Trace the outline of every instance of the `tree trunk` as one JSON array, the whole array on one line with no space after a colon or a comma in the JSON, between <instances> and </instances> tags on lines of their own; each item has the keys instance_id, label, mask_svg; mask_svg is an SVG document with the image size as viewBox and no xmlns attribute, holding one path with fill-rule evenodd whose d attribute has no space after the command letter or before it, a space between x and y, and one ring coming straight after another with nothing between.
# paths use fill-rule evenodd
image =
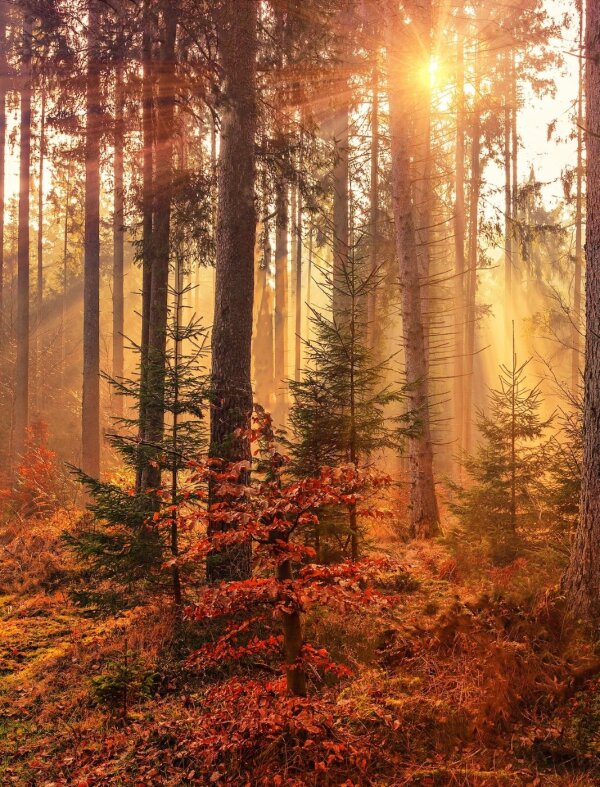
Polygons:
<instances>
[{"instance_id":1,"label":"tree trunk","mask_svg":"<svg viewBox=\"0 0 600 787\"><path fill-rule=\"evenodd\" d=\"M288 229L288 186L280 177L276 185L276 202L275 206L276 218L275 263L275 307L274 324L275 336L274 340L275 346L274 362L275 366L276 406L276 416L279 421L284 421L287 407L286 386L288 355Z\"/></svg>"},{"instance_id":2,"label":"tree trunk","mask_svg":"<svg viewBox=\"0 0 600 787\"><path fill-rule=\"evenodd\" d=\"M123 338L124 326L124 166L123 162L124 150L124 97L121 65L117 62L115 78L115 101L113 169L114 180L113 203L113 255L112 300L113 308L112 331L112 375L115 380L123 379L124 372L124 342ZM119 418L123 413L123 396L117 395L113 408L114 414Z\"/></svg>"},{"instance_id":3,"label":"tree trunk","mask_svg":"<svg viewBox=\"0 0 600 787\"><path fill-rule=\"evenodd\" d=\"M289 693L295 696L305 697L307 692L305 671L297 664L302 652L303 638L301 616L297 608L288 613L281 612L282 622L286 668L286 682ZM277 566L277 579L282 583L287 583L294 579L290 560L286 560ZM289 606L295 607L293 601Z\"/></svg>"},{"instance_id":4,"label":"tree trunk","mask_svg":"<svg viewBox=\"0 0 600 787\"><path fill-rule=\"evenodd\" d=\"M154 24L150 1L146 0L144 7L144 18L142 40L142 59L143 63L142 86L142 143L143 147L142 180L142 317L140 347L140 374L139 419L139 438L141 443L145 440L146 424L146 413L148 401L148 352L151 292L152 284L154 177L154 139L153 118L154 112L152 58L152 36ZM144 470L144 463L141 459L138 464L136 476L136 487L139 492L142 486L142 477Z\"/></svg>"},{"instance_id":5,"label":"tree trunk","mask_svg":"<svg viewBox=\"0 0 600 787\"><path fill-rule=\"evenodd\" d=\"M454 407L455 445L460 459L463 449L462 443L464 410L464 345L463 341L465 320L464 275L465 269L465 111L464 86L464 42L462 30L459 30L457 44L457 120L455 162L455 193L454 216L455 246L454 297L455 364L454 369ZM460 460L457 467L460 474Z\"/></svg>"},{"instance_id":6,"label":"tree trunk","mask_svg":"<svg viewBox=\"0 0 600 787\"><path fill-rule=\"evenodd\" d=\"M181 323L182 300L184 291L183 268L183 261L178 253L175 272L173 320L173 373L173 410L171 432L172 469L171 474L171 503L173 510L170 532L170 545L171 555L174 561L171 569L172 579L173 600L176 607L181 607L182 601L182 588L179 567L177 560L179 553L178 493L179 445L178 441L179 431L179 382L182 342Z\"/></svg>"},{"instance_id":7,"label":"tree trunk","mask_svg":"<svg viewBox=\"0 0 600 787\"><path fill-rule=\"evenodd\" d=\"M511 170L512 208L511 212L512 222L512 263L513 279L519 272L521 237L519 221L518 167L518 83L516 61L516 53L514 49L511 54Z\"/></svg>"},{"instance_id":8,"label":"tree trunk","mask_svg":"<svg viewBox=\"0 0 600 787\"><path fill-rule=\"evenodd\" d=\"M256 329L253 343L254 369L256 384L256 402L270 412L272 407L273 395L275 382L274 373L273 290L270 283L272 272L271 224L269 218L270 205L267 196L267 177L264 171L261 188L263 199L263 216L261 224L262 258L257 268L256 277L256 290L260 299L256 321Z\"/></svg>"},{"instance_id":9,"label":"tree trunk","mask_svg":"<svg viewBox=\"0 0 600 787\"><path fill-rule=\"evenodd\" d=\"M44 278L43 271L43 233L44 211L44 172L46 140L46 89L42 81L41 94L41 109L39 143L38 195L38 204L37 261L36 302L35 353L35 373L34 377L35 393L35 409L38 416L43 397L41 388L43 377L41 366L41 339L43 295Z\"/></svg>"},{"instance_id":10,"label":"tree trunk","mask_svg":"<svg viewBox=\"0 0 600 787\"><path fill-rule=\"evenodd\" d=\"M471 181L469 199L468 279L465 336L465 355L464 414L463 418L464 428L463 450L470 454L472 446L473 377L476 329L476 304L478 253L478 224L481 181L481 121L479 101L479 59L476 51L474 67L474 83L473 116L471 130Z\"/></svg>"},{"instance_id":11,"label":"tree trunk","mask_svg":"<svg viewBox=\"0 0 600 787\"><path fill-rule=\"evenodd\" d=\"M63 228L62 280L60 340L60 389L64 405L65 400L66 384L66 341L67 307L68 265L69 213L71 193L70 189L71 169L70 164L67 167L67 174L65 200L65 210Z\"/></svg>"},{"instance_id":12,"label":"tree trunk","mask_svg":"<svg viewBox=\"0 0 600 787\"><path fill-rule=\"evenodd\" d=\"M588 0L586 11L585 67L586 71L586 144L587 153L586 226L586 329L584 387L582 489L581 494L580 520L573 541L570 561L564 580L564 587L571 607L577 615L596 622L600 619L600 357L600 6L593 0Z\"/></svg>"},{"instance_id":13,"label":"tree trunk","mask_svg":"<svg viewBox=\"0 0 600 787\"><path fill-rule=\"evenodd\" d=\"M7 56L6 23L6 7L4 2L0 0L0 331L4 324L4 222L5 200L5 166L6 144L6 101L8 69Z\"/></svg>"},{"instance_id":14,"label":"tree trunk","mask_svg":"<svg viewBox=\"0 0 600 787\"><path fill-rule=\"evenodd\" d=\"M427 537L436 533L440 523L433 474L433 453L430 426L426 353L421 304L421 291L410 179L409 133L406 125L410 114L410 84L403 85L397 74L409 74L402 32L397 27L391 35L388 70L394 77L388 83L392 166L392 197L395 227L396 247L399 269L406 377L410 410L418 422L416 432L409 440L410 504L410 528L415 537Z\"/></svg>"},{"instance_id":15,"label":"tree trunk","mask_svg":"<svg viewBox=\"0 0 600 787\"><path fill-rule=\"evenodd\" d=\"M217 239L215 310L212 337L212 375L213 405L211 409L211 439L210 454L227 462L249 461L251 456L248 436L239 432L249 427L253 402L251 382L251 348L253 315L254 255L256 224L255 203L256 64L257 44L257 0L248 0L241 4L224 3L217 12L221 65L223 74L221 114L221 141L218 170ZM207 565L207 578L211 581L250 577L251 572L251 550L249 544L244 544L210 556Z\"/></svg>"},{"instance_id":16,"label":"tree trunk","mask_svg":"<svg viewBox=\"0 0 600 787\"><path fill-rule=\"evenodd\" d=\"M302 219L303 203L302 194L298 189L297 204L296 234L293 240L296 246L295 265L295 349L294 376L296 381L300 381L301 371L302 325L302 243L303 224Z\"/></svg>"},{"instance_id":17,"label":"tree trunk","mask_svg":"<svg viewBox=\"0 0 600 787\"><path fill-rule=\"evenodd\" d=\"M152 449L149 454L158 460L163 440L164 426L164 401L166 362L166 344L170 247L170 218L172 191L173 142L175 110L175 47L177 28L177 19L173 9L163 9L163 24L160 57L157 67L157 92L155 174L154 213L153 218L153 244L149 314L147 358L147 393L144 440ZM151 461L144 467L142 485L146 488L158 488L161 482L160 461Z\"/></svg>"},{"instance_id":18,"label":"tree trunk","mask_svg":"<svg viewBox=\"0 0 600 787\"><path fill-rule=\"evenodd\" d=\"M370 275L374 281L368 296L367 317L370 350L375 351L381 339L379 324L377 317L378 289L377 283L378 277L378 231L379 209L379 150L380 146L379 133L379 70L378 53L376 51L372 77L371 135L370 167L369 219L370 227Z\"/></svg>"},{"instance_id":19,"label":"tree trunk","mask_svg":"<svg viewBox=\"0 0 600 787\"><path fill-rule=\"evenodd\" d=\"M101 111L99 46L97 38L100 21L100 8L98 0L88 0L88 30L87 37L88 55L86 89L85 187L84 271L83 352L82 435L82 470L92 477L98 477L100 470L100 369L99 362L100 340L99 334L100 238L100 155Z\"/></svg>"},{"instance_id":20,"label":"tree trunk","mask_svg":"<svg viewBox=\"0 0 600 787\"><path fill-rule=\"evenodd\" d=\"M504 147L505 192L504 243L505 290L504 295L504 328L506 349L510 348L510 330L513 312L512 295L512 239L513 235L512 218L511 160L511 123L510 88L511 84L510 73L510 52L507 50L504 56Z\"/></svg>"},{"instance_id":21,"label":"tree trunk","mask_svg":"<svg viewBox=\"0 0 600 787\"><path fill-rule=\"evenodd\" d=\"M584 76L583 39L583 0L580 11L579 49L580 53L578 81L577 126L577 160L576 183L575 249L575 258L573 304L571 383L571 389L574 397L578 399L581 381L580 377L582 318L582 277L583 195L583 87Z\"/></svg>"},{"instance_id":22,"label":"tree trunk","mask_svg":"<svg viewBox=\"0 0 600 787\"><path fill-rule=\"evenodd\" d=\"M17 346L15 380L14 445L15 458L21 457L24 448L28 421L29 385L29 279L30 270L29 249L31 127L31 69L32 47L32 20L28 10L25 10L22 31L22 44L20 114L20 163L17 252L17 315L16 334Z\"/></svg>"},{"instance_id":23,"label":"tree trunk","mask_svg":"<svg viewBox=\"0 0 600 787\"><path fill-rule=\"evenodd\" d=\"M349 106L347 94L340 97L340 106L335 112L333 133L334 137L334 163L332 176L333 190L333 274L332 279L333 285L332 302L334 319L340 321L346 308L346 299L347 285L345 279L348 273L350 247L349 226Z\"/></svg>"}]
</instances>

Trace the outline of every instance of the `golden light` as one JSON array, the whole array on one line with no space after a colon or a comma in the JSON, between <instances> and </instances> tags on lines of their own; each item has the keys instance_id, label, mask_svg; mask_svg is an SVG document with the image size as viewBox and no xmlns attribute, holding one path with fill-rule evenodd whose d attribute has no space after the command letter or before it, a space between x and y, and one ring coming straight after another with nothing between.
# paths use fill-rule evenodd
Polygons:
<instances>
[{"instance_id":1,"label":"golden light","mask_svg":"<svg viewBox=\"0 0 600 787\"><path fill-rule=\"evenodd\" d=\"M432 87L436 85L440 77L440 62L437 56L431 55L429 63L429 80Z\"/></svg>"}]
</instances>

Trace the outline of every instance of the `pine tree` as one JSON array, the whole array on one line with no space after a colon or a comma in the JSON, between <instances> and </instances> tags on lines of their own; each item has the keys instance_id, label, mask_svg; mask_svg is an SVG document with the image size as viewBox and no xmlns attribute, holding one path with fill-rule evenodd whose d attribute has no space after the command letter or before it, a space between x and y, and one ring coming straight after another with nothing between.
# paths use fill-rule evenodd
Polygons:
<instances>
[{"instance_id":1,"label":"pine tree","mask_svg":"<svg viewBox=\"0 0 600 787\"><path fill-rule=\"evenodd\" d=\"M129 403L137 403L138 417L115 419L119 432L108 436L110 443L130 472L124 482L99 480L78 470L78 478L87 488L93 500L89 508L92 518L84 521L76 532L67 535L66 540L84 566L80 578L84 587L73 594L82 604L109 607L133 605L145 589L167 590L167 573L161 568L167 558L172 561L171 590L175 604L182 602L181 580L177 563L180 552L178 515L187 493L182 492L181 477L189 461L206 449L208 442L204 419L209 393L208 374L203 365L208 346L206 331L195 318L182 323L180 306L190 287L176 285L172 291L173 313L167 328L167 348L164 387L160 393L165 409L167 424L160 443L139 440L139 413L143 411L140 398L148 394L140 390L139 380L109 379L117 394L126 397ZM139 467L152 466L163 482L156 488L136 488L133 480L139 473ZM134 347L135 351L141 356L141 348Z\"/></svg>"},{"instance_id":2,"label":"pine tree","mask_svg":"<svg viewBox=\"0 0 600 787\"><path fill-rule=\"evenodd\" d=\"M562 563L568 557L571 538L576 529L579 513L579 504L581 492L582 461L583 457L582 422L583 411L581 400L575 401L576 407L572 410L563 411L557 416L558 432L551 441L548 471L547 495L545 499L549 532L544 540L551 551Z\"/></svg>"},{"instance_id":3,"label":"pine tree","mask_svg":"<svg viewBox=\"0 0 600 787\"><path fill-rule=\"evenodd\" d=\"M493 563L500 564L511 562L516 556L521 542L527 539L539 519L543 508L544 488L544 469L548 458L549 444L546 432L553 418L544 420L540 413L543 400L539 386L530 387L525 378L530 359L519 365L514 350L512 364L500 366L498 387L489 391L489 412L478 412L477 425L482 439L475 453L463 457L462 464L469 478L467 485L449 484L456 497L450 506L469 537L476 536L485 546Z\"/></svg>"},{"instance_id":4,"label":"pine tree","mask_svg":"<svg viewBox=\"0 0 600 787\"><path fill-rule=\"evenodd\" d=\"M357 249L352 249L341 269L325 277L324 291L328 300L328 309L321 311L311 307L311 338L305 341L306 366L299 381L289 381L292 398L290 417L293 438L288 445L294 471L299 477L317 476L323 466L353 465L358 469L367 465L375 452L387 448L396 448L407 430L402 418L393 415L393 405L403 398L402 391L384 380L391 373L390 360L376 361L373 349L369 347L368 319L367 315L369 298L378 283L379 271L370 271L370 260L358 259ZM350 542L352 559L358 559L360 535L356 505L349 503L345 522L336 515L330 523L334 536ZM321 523L325 528L328 522L323 518Z\"/></svg>"}]
</instances>

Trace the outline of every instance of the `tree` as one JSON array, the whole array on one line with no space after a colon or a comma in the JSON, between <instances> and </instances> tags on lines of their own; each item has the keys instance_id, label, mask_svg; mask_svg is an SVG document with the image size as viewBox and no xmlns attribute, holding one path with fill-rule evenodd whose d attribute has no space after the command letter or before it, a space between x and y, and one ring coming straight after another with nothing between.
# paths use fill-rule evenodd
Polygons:
<instances>
[{"instance_id":1,"label":"tree","mask_svg":"<svg viewBox=\"0 0 600 787\"><path fill-rule=\"evenodd\" d=\"M230 464L208 470L221 503L207 512L197 512L200 522L226 518L240 523L235 533L221 532L215 537L227 544L254 541L262 565L270 571L266 576L204 587L196 604L186 610L186 615L197 622L220 621L225 624L215 638L190 656L190 663L204 671L228 661L234 663L250 656L282 656L288 694L306 696L308 666L342 676L347 674L347 669L334 663L326 649L316 649L304 640L302 614L311 606L349 608L344 605L371 605L371 610L386 609L386 598L363 590L378 564L345 563L330 568L313 565L314 550L306 545L305 532L319 525L316 512L329 505L343 505L351 498L360 499L370 486L380 489L387 481L349 467L340 469L323 467L317 475L290 481L287 463L276 448L269 417L260 414L248 438L261 441L262 476L253 475L253 495L231 494L231 485L239 482L239 471ZM205 538L194 546L194 557L210 555L215 543ZM199 483L203 482L208 468L198 462L196 473Z\"/></svg>"},{"instance_id":2,"label":"tree","mask_svg":"<svg viewBox=\"0 0 600 787\"><path fill-rule=\"evenodd\" d=\"M284 381L287 377L289 354L289 285L288 268L289 246L288 239L289 223L289 187L288 178L289 162L288 137L290 122L286 113L289 92L283 75L286 62L286 51L289 38L287 34L288 16L283 7L276 10L275 32L277 51L277 69L279 73L279 82L275 92L276 100L283 110L277 119L278 126L274 143L280 158L280 170L275 176L275 221L276 225L275 244L275 271L274 348L274 370L276 390L276 413L278 420L282 421L286 418L287 404L287 392L284 386Z\"/></svg>"},{"instance_id":3,"label":"tree","mask_svg":"<svg viewBox=\"0 0 600 787\"><path fill-rule=\"evenodd\" d=\"M215 311L212 338L212 397L210 447L210 456L232 462L247 463L250 457L250 445L242 430L248 426L252 410L251 358L254 282L254 252L256 227L255 204L255 164L256 102L257 2L250 0L240 6L225 2L219 5L216 12L223 78L220 108L221 114L221 140L218 169L218 185ZM249 544L245 543L215 555L206 563L209 580L241 578L249 576L251 559Z\"/></svg>"},{"instance_id":4,"label":"tree","mask_svg":"<svg viewBox=\"0 0 600 787\"><path fill-rule=\"evenodd\" d=\"M142 238L141 247L142 269L142 304L141 337L140 409L139 418L140 440L144 440L146 429L146 417L148 382L147 378L148 368L149 329L152 282L153 232L153 217L154 117L152 40L154 27L154 19L149 1L144 4L142 42L141 46L142 66L142 141L143 146L142 183ZM136 488L141 490L143 466L140 464L137 469Z\"/></svg>"},{"instance_id":5,"label":"tree","mask_svg":"<svg viewBox=\"0 0 600 787\"><path fill-rule=\"evenodd\" d=\"M87 38L86 115L85 150L85 216L84 271L83 346L82 438L82 468L87 475L98 478L100 470L100 157L101 117L102 110L100 89L100 53L99 28L101 21L100 6L96 0L88 0Z\"/></svg>"},{"instance_id":6,"label":"tree","mask_svg":"<svg viewBox=\"0 0 600 787\"><path fill-rule=\"evenodd\" d=\"M352 250L342 269L333 270L326 283L328 313L311 308L312 337L305 341L306 366L299 381L290 381L292 404L290 415L292 434L288 447L294 471L299 477L318 476L322 466L349 465L360 471L375 460L374 453L386 448L397 449L402 438L409 430L390 414L393 405L404 398L404 392L384 381L392 372L389 359L378 361L368 341L368 305L372 292L379 284L380 271L370 272L371 260L357 259L357 250ZM360 528L356 504L352 502L347 506L347 526L333 528L338 540L349 542L351 559L358 560L360 551Z\"/></svg>"},{"instance_id":7,"label":"tree","mask_svg":"<svg viewBox=\"0 0 600 787\"><path fill-rule=\"evenodd\" d=\"M582 288L583 250L582 246L583 226L583 181L584 113L583 101L584 83L584 59L580 56L578 72L577 126L576 196L575 221L575 257L573 299L572 341L573 349L571 371L571 384L573 395L577 395L581 384L581 338L582 316ZM579 10L579 51L583 53L584 16L583 9L583 0L578 0Z\"/></svg>"},{"instance_id":8,"label":"tree","mask_svg":"<svg viewBox=\"0 0 600 787\"><path fill-rule=\"evenodd\" d=\"M181 606L183 595L182 578L177 561L181 554L180 523L189 505L201 505L206 493L198 490L193 499L188 494L185 475L189 463L207 448L205 418L208 407L208 380L204 364L208 344L206 331L200 322L194 319L183 321L181 304L187 290L178 274L175 287L171 290L172 316L166 327L167 341L161 402L163 409L169 416L169 428L162 433L159 442L144 443L139 440L139 417L142 392L138 379L108 378L117 396L125 397L139 409L137 417L116 419L117 430L107 437L123 463L123 479L103 481L79 471L78 478L87 488L92 499L89 510L93 518L84 518L76 530L66 535L66 541L82 563L76 597L81 604L112 608L132 606L141 600L145 592L170 592L176 606ZM127 481L128 475L134 476L140 463L156 467L156 477L167 476L169 482L157 487L131 488ZM167 579L164 563L171 559L171 583ZM141 372L142 365L141 348L137 347Z\"/></svg>"},{"instance_id":9,"label":"tree","mask_svg":"<svg viewBox=\"0 0 600 787\"><path fill-rule=\"evenodd\" d=\"M29 223L30 217L30 176L31 150L32 34L32 15L27 5L23 11L21 76L22 80L20 113L19 194L18 223L18 277L17 300L17 347L14 424L14 452L16 457L20 456L24 448L28 421L29 399L29 350L30 334L29 317L30 277L29 273L30 259Z\"/></svg>"},{"instance_id":10,"label":"tree","mask_svg":"<svg viewBox=\"0 0 600 787\"><path fill-rule=\"evenodd\" d=\"M6 8L5 3L1 1L0 6L0 329L4 323L4 222L5 200L5 167L6 145L6 100L8 73L6 26Z\"/></svg>"},{"instance_id":11,"label":"tree","mask_svg":"<svg viewBox=\"0 0 600 787\"><path fill-rule=\"evenodd\" d=\"M586 200L586 324L583 423L583 450L580 518L573 541L570 562L564 578L563 584L570 606L576 613L589 620L597 621L600 617L600 487L600 35L600 7L592 0L588 0L586 8L585 60L586 78L586 121L587 177Z\"/></svg>"},{"instance_id":12,"label":"tree","mask_svg":"<svg viewBox=\"0 0 600 787\"><path fill-rule=\"evenodd\" d=\"M470 128L471 139L469 207L468 274L466 286L465 337L464 347L465 357L463 391L463 414L464 436L461 444L466 452L471 452L472 436L472 423L473 379L476 328L477 282L479 228L479 204L480 200L482 164L481 157L481 102L480 98L481 82L480 78L482 54L480 42L478 40L475 45L473 72L474 95ZM475 23L475 30L478 32L477 17Z\"/></svg>"},{"instance_id":13,"label":"tree","mask_svg":"<svg viewBox=\"0 0 600 787\"><path fill-rule=\"evenodd\" d=\"M464 35L460 21L457 33L457 105L456 109L457 117L455 161L456 161L455 186L454 221L455 244L454 319L455 343L454 416L455 422L454 427L459 456L462 451L463 428L462 427L465 414L465 387L464 374L465 358L464 333L465 311L465 164L465 102Z\"/></svg>"},{"instance_id":14,"label":"tree","mask_svg":"<svg viewBox=\"0 0 600 787\"><path fill-rule=\"evenodd\" d=\"M540 414L542 400L539 386L529 388L525 377L529 361L519 364L513 348L512 364L500 366L499 387L489 391L489 412L479 412L477 423L482 440L475 453L464 457L463 464L469 479L467 485L450 484L456 496L451 507L470 537L476 536L485 544L493 562L500 565L509 562L518 554L520 540L525 540L540 518L545 493L544 474L549 456L549 442L545 435L552 419L543 420Z\"/></svg>"},{"instance_id":15,"label":"tree","mask_svg":"<svg viewBox=\"0 0 600 787\"><path fill-rule=\"evenodd\" d=\"M408 440L410 479L410 520L412 534L418 537L427 537L436 533L439 523L439 515L433 475L433 452L429 413L427 356L422 314L421 289L413 211L413 198L411 192L409 136L407 125L407 108L410 104L409 96L412 89L411 75L416 64L410 60L419 51L416 42L418 36L413 23L408 25L397 24L389 34L388 57L388 72L394 75L388 85L390 112L393 211L394 215L397 257L399 266L406 379L410 410L420 426Z\"/></svg>"},{"instance_id":16,"label":"tree","mask_svg":"<svg viewBox=\"0 0 600 787\"><path fill-rule=\"evenodd\" d=\"M112 287L113 291L112 350L112 376L117 379L124 376L124 241L125 236L124 193L124 106L125 102L123 76L124 45L122 32L117 32L116 49L117 61L115 65L114 90L113 167L113 266ZM124 23L123 15L118 8L116 19L117 26ZM117 415L122 414L122 398L117 404Z\"/></svg>"},{"instance_id":17,"label":"tree","mask_svg":"<svg viewBox=\"0 0 600 787\"><path fill-rule=\"evenodd\" d=\"M176 9L163 6L161 10L162 25L160 29L161 41L159 62L155 65L157 84L154 178L154 210L152 222L152 251L149 306L145 379L144 440L150 445L161 445L164 427L164 411L163 394L165 382L166 356L166 337L168 306L168 290L170 255L170 228L173 185L173 137L175 101L175 47L177 31L177 20ZM160 486L160 471L155 462L145 464L142 473L142 485L151 488Z\"/></svg>"}]
</instances>

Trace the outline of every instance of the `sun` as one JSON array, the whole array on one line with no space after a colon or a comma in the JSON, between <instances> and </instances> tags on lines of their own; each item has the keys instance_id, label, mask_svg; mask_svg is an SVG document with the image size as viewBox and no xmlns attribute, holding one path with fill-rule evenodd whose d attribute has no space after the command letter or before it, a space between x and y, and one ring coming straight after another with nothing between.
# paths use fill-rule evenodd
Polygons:
<instances>
[{"instance_id":1,"label":"sun","mask_svg":"<svg viewBox=\"0 0 600 787\"><path fill-rule=\"evenodd\" d=\"M431 55L429 62L429 80L431 87L436 86L440 78L440 73L441 69L440 62L437 56Z\"/></svg>"}]
</instances>

